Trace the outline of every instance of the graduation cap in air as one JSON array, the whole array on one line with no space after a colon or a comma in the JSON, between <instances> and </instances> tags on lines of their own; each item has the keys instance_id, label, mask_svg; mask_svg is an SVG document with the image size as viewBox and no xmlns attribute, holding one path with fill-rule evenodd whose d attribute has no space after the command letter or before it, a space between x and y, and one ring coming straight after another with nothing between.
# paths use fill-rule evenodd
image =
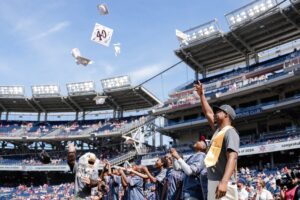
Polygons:
<instances>
[{"instance_id":1,"label":"graduation cap in air","mask_svg":"<svg viewBox=\"0 0 300 200\"><path fill-rule=\"evenodd\" d=\"M80 64L86 66L89 64L91 64L94 62L89 59L82 56L81 55L81 54L78 48L73 48L71 52L73 57L75 58L77 64L80 65Z\"/></svg>"},{"instance_id":2,"label":"graduation cap in air","mask_svg":"<svg viewBox=\"0 0 300 200\"><path fill-rule=\"evenodd\" d=\"M99 4L98 6L97 4L98 11L99 11L101 15L105 15L109 14L108 8L107 5L103 4Z\"/></svg>"},{"instance_id":3,"label":"graduation cap in air","mask_svg":"<svg viewBox=\"0 0 300 200\"><path fill-rule=\"evenodd\" d=\"M44 164L49 164L51 161L49 154L45 151L43 150L39 155L39 157L40 161Z\"/></svg>"},{"instance_id":4,"label":"graduation cap in air","mask_svg":"<svg viewBox=\"0 0 300 200\"><path fill-rule=\"evenodd\" d=\"M139 143L141 142L131 137L127 136L123 136L121 137L125 139L125 143L128 144L133 144L134 142Z\"/></svg>"},{"instance_id":5,"label":"graduation cap in air","mask_svg":"<svg viewBox=\"0 0 300 200\"><path fill-rule=\"evenodd\" d=\"M116 56L117 56L121 53L121 49L120 45L122 44L118 43L115 43L117 44L112 44L114 45L115 55Z\"/></svg>"},{"instance_id":6,"label":"graduation cap in air","mask_svg":"<svg viewBox=\"0 0 300 200\"><path fill-rule=\"evenodd\" d=\"M131 164L126 160L123 165L124 168L131 168L132 166L132 164Z\"/></svg>"},{"instance_id":7,"label":"graduation cap in air","mask_svg":"<svg viewBox=\"0 0 300 200\"><path fill-rule=\"evenodd\" d=\"M93 100L95 101L96 105L100 105L104 104L107 97L108 96L96 96Z\"/></svg>"}]
</instances>

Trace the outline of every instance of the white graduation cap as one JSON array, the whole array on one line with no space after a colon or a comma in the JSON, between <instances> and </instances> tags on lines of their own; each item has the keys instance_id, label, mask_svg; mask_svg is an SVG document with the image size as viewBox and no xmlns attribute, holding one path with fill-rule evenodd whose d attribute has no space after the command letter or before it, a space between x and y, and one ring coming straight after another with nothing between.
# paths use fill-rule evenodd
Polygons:
<instances>
[{"instance_id":1,"label":"white graduation cap","mask_svg":"<svg viewBox=\"0 0 300 200\"><path fill-rule=\"evenodd\" d=\"M121 137L125 139L125 143L128 143L129 144L134 142L139 143L141 142L131 137L127 136L123 136Z\"/></svg>"},{"instance_id":2,"label":"white graduation cap","mask_svg":"<svg viewBox=\"0 0 300 200\"><path fill-rule=\"evenodd\" d=\"M112 38L113 33L113 29L107 27L103 25L96 23L91 37L91 40L95 42L103 45L108 47Z\"/></svg>"},{"instance_id":3,"label":"white graduation cap","mask_svg":"<svg viewBox=\"0 0 300 200\"><path fill-rule=\"evenodd\" d=\"M188 35L177 29L175 30L176 36L180 42L187 43L187 41Z\"/></svg>"},{"instance_id":4,"label":"white graduation cap","mask_svg":"<svg viewBox=\"0 0 300 200\"><path fill-rule=\"evenodd\" d=\"M104 104L107 97L108 96L96 96L93 100L95 101L96 105L100 105Z\"/></svg>"},{"instance_id":5,"label":"white graduation cap","mask_svg":"<svg viewBox=\"0 0 300 200\"><path fill-rule=\"evenodd\" d=\"M112 44L114 45L115 55L116 56L118 56L121 52L120 44L121 45L120 43L115 43L117 44Z\"/></svg>"},{"instance_id":6,"label":"white graduation cap","mask_svg":"<svg viewBox=\"0 0 300 200\"><path fill-rule=\"evenodd\" d=\"M99 4L98 6L97 4L97 7L101 15L107 15L109 13L107 5L103 4Z\"/></svg>"},{"instance_id":7,"label":"white graduation cap","mask_svg":"<svg viewBox=\"0 0 300 200\"><path fill-rule=\"evenodd\" d=\"M126 168L131 168L133 166L126 160L123 165L125 169Z\"/></svg>"},{"instance_id":8,"label":"white graduation cap","mask_svg":"<svg viewBox=\"0 0 300 200\"><path fill-rule=\"evenodd\" d=\"M81 54L78 48L73 48L71 52L73 57L74 57L78 66L80 64L86 66L89 64L91 64L94 62L89 59L82 56L81 55Z\"/></svg>"}]
</instances>

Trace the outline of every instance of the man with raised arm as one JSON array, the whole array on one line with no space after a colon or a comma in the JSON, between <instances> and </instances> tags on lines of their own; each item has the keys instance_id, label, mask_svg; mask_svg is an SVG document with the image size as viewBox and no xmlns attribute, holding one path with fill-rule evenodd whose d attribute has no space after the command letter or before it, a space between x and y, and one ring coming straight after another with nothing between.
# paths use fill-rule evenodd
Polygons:
<instances>
[{"instance_id":1,"label":"man with raised arm","mask_svg":"<svg viewBox=\"0 0 300 200\"><path fill-rule=\"evenodd\" d=\"M221 199L229 199L238 200L238 195L236 181L235 171L237 164L238 153L239 145L239 137L238 133L234 127L233 129L232 123L236 116L234 109L228 105L223 105L219 107L215 107L214 111L208 103L204 93L204 89L202 84L199 80L197 85L196 83L195 88L200 98L202 110L207 119L210 126L214 132L213 136L211 140L211 145L207 154L204 161L207 168L208 182L208 200Z\"/></svg>"},{"instance_id":2,"label":"man with raised arm","mask_svg":"<svg viewBox=\"0 0 300 200\"><path fill-rule=\"evenodd\" d=\"M77 163L76 158L76 149L74 145L73 144L69 144L68 150L68 154L67 158L70 169L74 174L75 172L75 187L74 191L75 195L75 199L84 199L91 196L91 191L92 187L96 187L98 183L98 169L96 163L96 158L95 154L91 153L87 153L80 157L79 161Z\"/></svg>"}]
</instances>

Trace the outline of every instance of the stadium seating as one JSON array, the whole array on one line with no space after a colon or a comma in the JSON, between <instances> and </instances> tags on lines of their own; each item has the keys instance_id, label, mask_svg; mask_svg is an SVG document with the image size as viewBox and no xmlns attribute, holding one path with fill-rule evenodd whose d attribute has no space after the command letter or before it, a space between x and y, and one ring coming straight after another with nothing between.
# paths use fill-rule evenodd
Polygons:
<instances>
[{"instance_id":1,"label":"stadium seating","mask_svg":"<svg viewBox=\"0 0 300 200\"><path fill-rule=\"evenodd\" d=\"M256 105L243 108L237 108L236 110L237 118L249 115L250 112L254 112L258 109L262 109L264 106L268 106L271 108L272 106L275 107L277 103L278 104L288 101L300 98L300 94L298 92L291 97L286 98L281 100L276 101L272 101L264 103L261 103ZM180 121L168 119L167 124L167 126L171 126L177 124L185 123L190 122L201 120L205 120L205 117L204 117L201 116L186 120L182 120Z\"/></svg>"},{"instance_id":2,"label":"stadium seating","mask_svg":"<svg viewBox=\"0 0 300 200\"><path fill-rule=\"evenodd\" d=\"M146 116L135 116L133 117L128 117L119 119L103 120L94 120L76 121L78 122L70 121L52 121L54 122L49 121L45 123L33 122L11 121L0 121L0 136L8 137L19 137L23 136L34 137L59 137L81 135L88 135L92 132L99 133L108 134L112 132L119 131L126 129L129 129L142 124L146 121Z\"/></svg>"},{"instance_id":3,"label":"stadium seating","mask_svg":"<svg viewBox=\"0 0 300 200\"><path fill-rule=\"evenodd\" d=\"M299 63L300 50L288 54L280 56L260 63L237 69L234 69L228 72L201 79L200 81L205 85L206 91L206 96L211 98L221 96L219 95L232 91L238 91L239 89L248 87L262 82L266 82L277 78L290 73L288 69ZM179 88L177 88L175 92L170 94L170 99L161 107L163 108L167 107L176 108L180 106L186 106L198 102L197 97L193 92L193 83L189 83ZM266 72L266 69L270 69L271 71ZM253 77L252 75L253 73L257 74ZM248 78L246 77L251 76Z\"/></svg>"},{"instance_id":4,"label":"stadium seating","mask_svg":"<svg viewBox=\"0 0 300 200\"><path fill-rule=\"evenodd\" d=\"M25 185L21 185L17 187L0 187L0 199L30 199L34 200L41 199L68 199L72 197L74 192L74 183L64 183L66 184L54 185L45 185L37 187L26 187Z\"/></svg>"}]
</instances>

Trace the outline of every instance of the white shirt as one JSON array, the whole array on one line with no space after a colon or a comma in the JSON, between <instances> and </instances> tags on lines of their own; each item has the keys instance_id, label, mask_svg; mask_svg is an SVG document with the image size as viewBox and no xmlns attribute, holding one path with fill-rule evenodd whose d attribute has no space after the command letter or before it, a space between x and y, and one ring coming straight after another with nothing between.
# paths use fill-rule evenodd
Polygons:
<instances>
[{"instance_id":1,"label":"white shirt","mask_svg":"<svg viewBox=\"0 0 300 200\"><path fill-rule=\"evenodd\" d=\"M265 189L263 189L261 193L256 195L256 200L273 200L273 196L272 196L271 192Z\"/></svg>"},{"instance_id":2,"label":"white shirt","mask_svg":"<svg viewBox=\"0 0 300 200\"><path fill-rule=\"evenodd\" d=\"M248 200L248 197L249 195L245 188L244 187L240 190L238 190L238 199L241 200Z\"/></svg>"}]
</instances>

